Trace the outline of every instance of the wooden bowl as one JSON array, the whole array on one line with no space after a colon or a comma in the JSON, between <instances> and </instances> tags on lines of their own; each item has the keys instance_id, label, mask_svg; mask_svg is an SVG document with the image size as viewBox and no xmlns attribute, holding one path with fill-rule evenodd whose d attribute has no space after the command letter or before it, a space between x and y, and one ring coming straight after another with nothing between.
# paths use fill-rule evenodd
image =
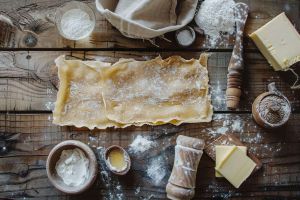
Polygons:
<instances>
[{"instance_id":1,"label":"wooden bowl","mask_svg":"<svg viewBox=\"0 0 300 200\"><path fill-rule=\"evenodd\" d=\"M128 153L120 146L116 145L113 145L109 147L105 150L104 154L105 162L107 166L110 171L117 175L124 175L130 170L131 164L131 160ZM123 152L123 153L125 157L125 162L127 163L127 167L122 171L117 171L111 168L111 166L108 160L108 156L110 151L114 149L118 149Z\"/></svg>"},{"instance_id":2,"label":"wooden bowl","mask_svg":"<svg viewBox=\"0 0 300 200\"><path fill-rule=\"evenodd\" d=\"M252 114L253 118L256 122L256 123L265 128L267 128L271 129L281 127L285 125L288 121L290 117L291 113L291 106L289 101L280 91L279 92L275 86L275 83L271 83L267 86L269 91L261 94L256 98L252 105ZM284 107L287 109L281 109L285 112L281 112L284 113L280 121L272 123L265 119L259 111L260 109L261 104L266 97L276 97L277 101L282 101L277 105L280 105L275 107L277 112L282 108ZM271 114L274 110L274 107L271 106L273 106L277 104L277 103L274 98L273 102L268 102L267 107L263 110L268 111L272 111Z\"/></svg>"},{"instance_id":3,"label":"wooden bowl","mask_svg":"<svg viewBox=\"0 0 300 200\"><path fill-rule=\"evenodd\" d=\"M93 184L96 179L97 175L97 168L98 170L96 157L93 151L85 144L79 141L73 140L67 140L56 145L50 152L47 159L46 168L48 177L51 183L59 190L65 193L70 194L76 194L81 193L88 189ZM78 186L70 186L66 185L63 181L57 174L55 168L56 164L60 157L63 150L70 149L75 149L73 148L78 148L83 151L85 155L89 161L89 178L82 185Z\"/></svg>"}]
</instances>

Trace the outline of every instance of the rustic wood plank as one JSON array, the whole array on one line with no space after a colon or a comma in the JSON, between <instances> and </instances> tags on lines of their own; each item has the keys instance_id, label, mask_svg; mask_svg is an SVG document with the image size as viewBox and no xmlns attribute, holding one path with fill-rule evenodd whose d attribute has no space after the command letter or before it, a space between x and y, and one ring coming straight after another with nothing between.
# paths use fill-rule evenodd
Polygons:
<instances>
[{"instance_id":1,"label":"rustic wood plank","mask_svg":"<svg viewBox=\"0 0 300 200\"><path fill-rule=\"evenodd\" d=\"M0 169L0 198L19 198L26 197L67 199L67 196L54 189L47 179L45 168L45 163L48 153L54 145L64 140L71 139L79 140L91 146L99 158L99 165L101 172L93 188L87 192L74 198L78 199L91 198L99 198L118 199L115 195L119 194L124 199L139 199L153 195L153 199L165 199L164 188L171 171L173 163L175 138L180 134L201 138L208 143L222 133L233 133L246 143L249 148L263 163L263 168L248 179L241 188L236 190L226 181L214 178L214 164L206 154L202 158L198 172L196 191L196 199L205 198L210 199L211 197L220 198L245 199L255 195L259 198L299 198L300 180L300 161L299 157L300 147L300 141L299 126L300 114L293 114L287 126L281 129L271 131L267 131L255 125L250 114L215 114L212 123L192 124L185 124L177 127L172 125L156 126L131 127L124 129L111 129L90 131L86 129L79 129L72 127L59 127L52 124L51 119L51 114L0 114L0 154L1 158ZM157 147L139 156L130 154L134 164L129 174L123 177L110 176L110 185L106 185L103 160L99 155L102 151L99 147L106 147L113 144L118 144L127 147L137 135L146 135L157 142ZM163 158L163 169L166 173L161 182L155 185L152 179L145 172L151 161L158 157Z\"/></svg>"},{"instance_id":2,"label":"rustic wood plank","mask_svg":"<svg viewBox=\"0 0 300 200\"><path fill-rule=\"evenodd\" d=\"M138 60L145 60L153 58L159 55L166 57L173 55L180 55L186 59L195 58L199 58L200 52L154 52L110 51L68 52L35 52L37 51L27 52L20 51L16 52L0 52L1 59L0 64L0 111L30 111L34 110L45 111L49 111L53 108L56 97L57 90L56 86L57 80L57 75L52 72L55 58L60 55L64 54L69 55L69 59L84 59L99 60L107 62L115 62L120 58L134 58ZM244 93L241 100L240 111L250 111L252 102L261 93L267 90L267 84L271 82L276 82L278 89L282 91L291 101L294 111L299 111L300 107L300 91L289 89L288 80L293 80L294 76L286 72L280 73L274 72L264 58L259 53L247 53L245 57L246 69L244 79ZM208 66L211 88L212 100L215 111L227 111L225 100L225 96L227 76L227 66L232 53L220 52L211 53ZM287 81L281 74L288 76Z\"/></svg>"},{"instance_id":3,"label":"rustic wood plank","mask_svg":"<svg viewBox=\"0 0 300 200\"><path fill-rule=\"evenodd\" d=\"M58 32L53 21L55 9L62 5L70 0L15 0L9 1L1 0L0 14L7 16L11 19L15 27L10 26L6 23L0 21L1 32L6 33L0 35L0 47L12 48L18 48L25 47L32 48L23 40L33 32L37 37L37 43L33 48L63 48L67 47L74 48L111 48L115 47L122 48L137 48L154 47L150 42L146 41L130 39L121 35L119 31L114 28L96 10L96 28L90 37L81 41L73 42L62 38ZM300 2L296 0L241 0L249 5L250 9L250 14L246 29L245 35L247 35L270 20L275 16L281 12L286 12L299 30L300 24L299 15L300 17ZM169 43L161 39L156 39L157 45L162 48L178 48L175 42L174 33L166 34L166 37L173 42ZM190 48L210 48L205 37L199 36L194 44ZM233 45L233 37L227 37L216 47L219 48L231 49ZM84 0L87 4L95 10L94 0ZM246 40L246 48L253 48L254 46L250 40Z\"/></svg>"}]
</instances>

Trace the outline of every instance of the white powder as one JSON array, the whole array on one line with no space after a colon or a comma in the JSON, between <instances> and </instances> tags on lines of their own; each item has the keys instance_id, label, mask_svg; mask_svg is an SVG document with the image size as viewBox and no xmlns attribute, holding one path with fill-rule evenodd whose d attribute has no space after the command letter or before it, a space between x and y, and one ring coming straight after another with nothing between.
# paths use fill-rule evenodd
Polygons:
<instances>
[{"instance_id":1,"label":"white powder","mask_svg":"<svg viewBox=\"0 0 300 200\"><path fill-rule=\"evenodd\" d=\"M160 185L161 181L162 181L166 174L166 170L165 166L166 164L162 156L160 156L155 158L150 162L150 166L149 164L146 171L147 172L147 176L151 179L152 183L157 186Z\"/></svg>"},{"instance_id":2,"label":"white powder","mask_svg":"<svg viewBox=\"0 0 300 200\"><path fill-rule=\"evenodd\" d=\"M236 132L241 132L243 129L244 123L239 119L235 119L237 120L234 120L231 126L232 126L232 130Z\"/></svg>"},{"instance_id":3,"label":"white powder","mask_svg":"<svg viewBox=\"0 0 300 200\"><path fill-rule=\"evenodd\" d=\"M56 164L55 169L57 173L57 174L63 181L66 185L71 186L78 186L82 185L86 181L89 176L89 161L82 150L78 148L74 148L76 149L63 150L59 159Z\"/></svg>"},{"instance_id":4,"label":"white powder","mask_svg":"<svg viewBox=\"0 0 300 200\"><path fill-rule=\"evenodd\" d=\"M177 39L180 44L184 46L188 46L192 44L194 39L192 32L186 29L185 29L181 31L177 34Z\"/></svg>"},{"instance_id":5,"label":"white powder","mask_svg":"<svg viewBox=\"0 0 300 200\"><path fill-rule=\"evenodd\" d=\"M221 34L226 33L233 34L234 30L235 20L234 12L235 2L232 0L205 0L201 5L199 11L195 17L195 21L198 26L202 29L207 36L209 36L209 42L211 46L215 46L220 38L221 38Z\"/></svg>"},{"instance_id":6,"label":"white powder","mask_svg":"<svg viewBox=\"0 0 300 200\"><path fill-rule=\"evenodd\" d=\"M129 152L135 154L142 153L146 151L155 146L156 146L156 143L152 141L147 139L147 138L140 135L139 134L129 146Z\"/></svg>"},{"instance_id":7,"label":"white powder","mask_svg":"<svg viewBox=\"0 0 300 200\"><path fill-rule=\"evenodd\" d=\"M55 107L55 103L53 102L46 102L45 105L46 109L49 110L53 111Z\"/></svg>"},{"instance_id":8,"label":"white powder","mask_svg":"<svg viewBox=\"0 0 300 200\"><path fill-rule=\"evenodd\" d=\"M225 134L229 129L226 127L221 127L217 129L216 132L220 134Z\"/></svg>"},{"instance_id":9,"label":"white powder","mask_svg":"<svg viewBox=\"0 0 300 200\"><path fill-rule=\"evenodd\" d=\"M88 14L80 9L72 9L63 14L61 21L61 29L65 36L70 39L75 40L81 39L87 36L93 31L94 25L93 21L90 18Z\"/></svg>"},{"instance_id":10,"label":"white powder","mask_svg":"<svg viewBox=\"0 0 300 200\"><path fill-rule=\"evenodd\" d=\"M100 174L100 179L101 183L100 183L104 188L105 193L102 193L103 197L104 200L121 200L125 199L123 188L117 176L114 176L111 171L107 168L104 155L105 149L104 147L97 147L97 154L99 162L97 163L100 165L99 169L101 169Z\"/></svg>"},{"instance_id":11,"label":"white powder","mask_svg":"<svg viewBox=\"0 0 300 200\"><path fill-rule=\"evenodd\" d=\"M137 187L135 191L135 195L138 195L140 192L141 188L139 187Z\"/></svg>"}]
</instances>

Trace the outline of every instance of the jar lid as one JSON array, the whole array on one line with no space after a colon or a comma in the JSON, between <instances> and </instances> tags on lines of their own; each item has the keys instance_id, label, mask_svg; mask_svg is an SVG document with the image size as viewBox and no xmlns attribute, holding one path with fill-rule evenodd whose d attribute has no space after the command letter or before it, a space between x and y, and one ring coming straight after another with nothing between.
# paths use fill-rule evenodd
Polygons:
<instances>
[{"instance_id":1,"label":"jar lid","mask_svg":"<svg viewBox=\"0 0 300 200\"><path fill-rule=\"evenodd\" d=\"M261 100L257 106L257 110L261 119L263 120L265 124L271 127L277 127L282 125L288 121L291 111L291 107L289 101L283 96L272 93L266 96L262 99Z\"/></svg>"}]
</instances>

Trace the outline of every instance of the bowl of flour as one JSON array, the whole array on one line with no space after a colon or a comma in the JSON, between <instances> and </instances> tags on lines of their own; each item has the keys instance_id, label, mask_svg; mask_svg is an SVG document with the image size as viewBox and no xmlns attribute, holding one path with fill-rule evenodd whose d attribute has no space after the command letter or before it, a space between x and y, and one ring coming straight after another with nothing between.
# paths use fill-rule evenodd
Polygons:
<instances>
[{"instance_id":1,"label":"bowl of flour","mask_svg":"<svg viewBox=\"0 0 300 200\"><path fill-rule=\"evenodd\" d=\"M86 4L81 2L76 1L72 1L65 4L61 7L56 10L55 16L56 26L59 31L60 35L67 39L72 40L78 40L83 39L87 37L91 34L94 29L95 25L95 15L93 10Z\"/></svg>"},{"instance_id":2,"label":"bowl of flour","mask_svg":"<svg viewBox=\"0 0 300 200\"><path fill-rule=\"evenodd\" d=\"M46 166L47 175L51 183L59 190L65 193L70 194L77 194L81 193L85 191L92 186L95 180L96 180L98 168L96 156L91 148L85 144L79 141L73 140L66 140L56 145L50 152L47 159Z\"/></svg>"}]
</instances>

